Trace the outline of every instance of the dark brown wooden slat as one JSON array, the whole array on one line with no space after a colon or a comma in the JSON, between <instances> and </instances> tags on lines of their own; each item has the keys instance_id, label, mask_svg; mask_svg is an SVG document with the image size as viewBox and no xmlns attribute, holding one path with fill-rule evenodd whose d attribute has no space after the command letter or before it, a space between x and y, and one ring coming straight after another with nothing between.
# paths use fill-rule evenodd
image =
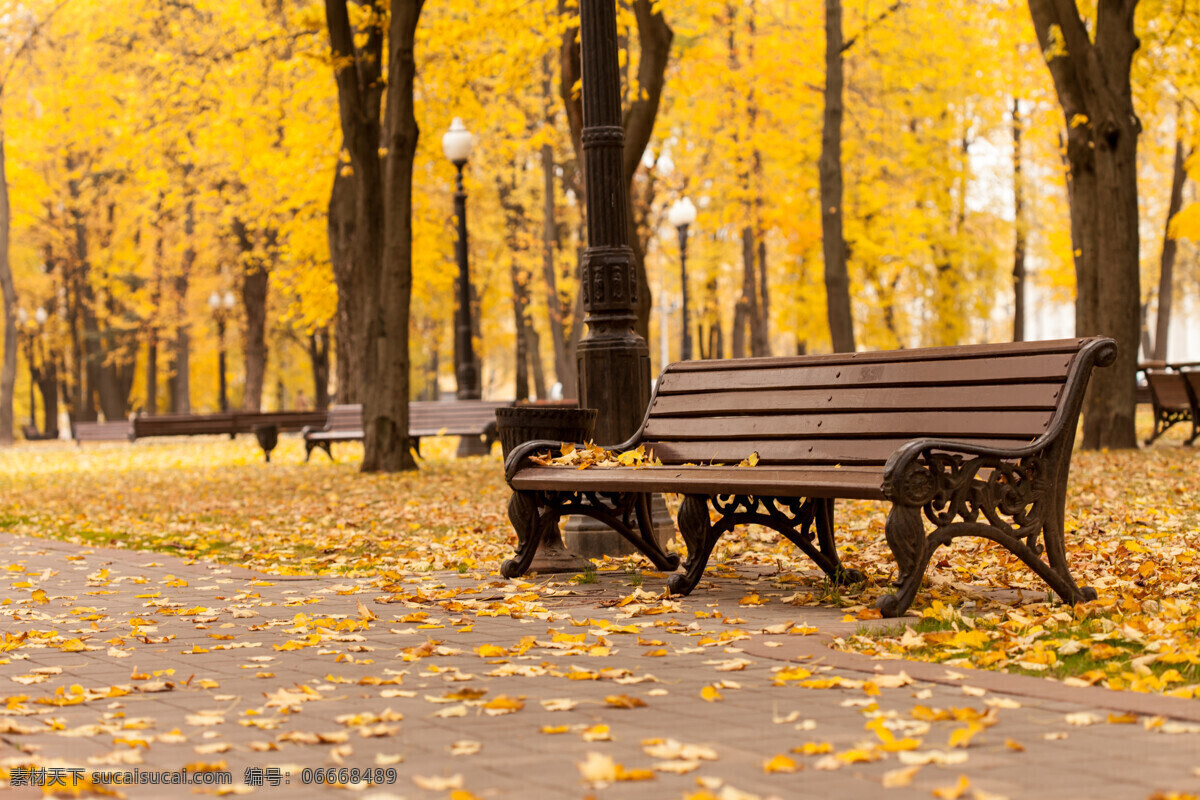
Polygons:
<instances>
[{"instance_id":1,"label":"dark brown wooden slat","mask_svg":"<svg viewBox=\"0 0 1200 800\"><path fill-rule=\"evenodd\" d=\"M881 439L806 439L751 441L646 442L647 448L665 464L693 463L699 465L711 462L735 464L748 457L751 452L758 452L761 464L806 464L821 463L851 465L856 464L883 464L892 453L905 443L919 437ZM956 441L1000 448L1015 448L1028 443L1031 439L1006 439L977 437L964 437Z\"/></svg>"},{"instance_id":2,"label":"dark brown wooden slat","mask_svg":"<svg viewBox=\"0 0 1200 800\"><path fill-rule=\"evenodd\" d=\"M1171 372L1163 372L1148 370L1146 376L1152 393L1161 407L1175 409L1190 409L1190 402L1188 397L1184 374Z\"/></svg>"},{"instance_id":3,"label":"dark brown wooden slat","mask_svg":"<svg viewBox=\"0 0 1200 800\"><path fill-rule=\"evenodd\" d=\"M795 365L765 369L731 371L715 374L700 372L665 373L659 383L659 395L724 390L756 390L862 386L907 386L976 385L1039 382L1062 382L1069 369L1072 355L1048 354L998 359L963 360L950 364L936 360L896 363L833 365Z\"/></svg>"},{"instance_id":4,"label":"dark brown wooden slat","mask_svg":"<svg viewBox=\"0 0 1200 800\"><path fill-rule=\"evenodd\" d=\"M917 387L845 387L835 392L818 389L779 390L762 393L716 391L702 394L658 395L651 406L650 417L667 416L708 416L738 414L777 413L781 411L837 413L876 410L900 411L934 409L989 410L1038 410L1055 408L1061 389L1060 383L1022 383L1008 386L999 391L982 391L976 386L947 386L933 392Z\"/></svg>"},{"instance_id":5,"label":"dark brown wooden slat","mask_svg":"<svg viewBox=\"0 0 1200 800\"><path fill-rule=\"evenodd\" d=\"M653 417L647 421L641 437L646 441L676 440L769 439L805 437L826 437L887 438L927 436L960 438L972 436L1033 438L1047 429L1052 411L1014 412L983 412L907 411L902 412L869 412L853 414L780 414L765 416L684 418Z\"/></svg>"},{"instance_id":6,"label":"dark brown wooden slat","mask_svg":"<svg viewBox=\"0 0 1200 800\"><path fill-rule=\"evenodd\" d=\"M712 494L744 493L765 496L794 497L832 497L852 499L883 499L881 488L882 468L834 467L817 467L800 468L676 467L656 467L637 469L612 469L592 468L583 470L553 467L528 467L517 473L511 481L512 488L520 490L561 489L569 486L569 491L625 491Z\"/></svg>"},{"instance_id":7,"label":"dark brown wooden slat","mask_svg":"<svg viewBox=\"0 0 1200 800\"><path fill-rule=\"evenodd\" d=\"M958 359L986 357L995 358L1017 357L1028 354L1060 353L1072 355L1078 351L1084 339L1062 339L1019 343L1005 343L853 353L836 353L801 357L808 363L821 364L855 364L902 362L933 359L947 361ZM672 372L714 372L769 368L793 365L797 357L784 356L780 357L750 358L725 360L703 360L672 363L667 369Z\"/></svg>"}]
</instances>

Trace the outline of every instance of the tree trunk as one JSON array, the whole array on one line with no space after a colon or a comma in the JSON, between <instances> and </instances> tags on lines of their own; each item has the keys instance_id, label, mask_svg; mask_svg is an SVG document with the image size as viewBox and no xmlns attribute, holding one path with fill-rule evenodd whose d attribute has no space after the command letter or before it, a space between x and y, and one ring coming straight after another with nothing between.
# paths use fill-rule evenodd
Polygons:
<instances>
[{"instance_id":1,"label":"tree trunk","mask_svg":"<svg viewBox=\"0 0 1200 800\"><path fill-rule=\"evenodd\" d=\"M157 332L152 330L150 334L151 338L147 348L146 379L146 400L143 412L148 415L156 415L158 411L157 385L158 379L158 357Z\"/></svg>"},{"instance_id":2,"label":"tree trunk","mask_svg":"<svg viewBox=\"0 0 1200 800\"><path fill-rule=\"evenodd\" d=\"M1064 0L1028 0L1041 48L1049 57L1048 64L1068 129L1069 194L1077 279L1076 336L1100 334L1114 338L1119 346L1115 364L1093 374L1084 404L1083 445L1087 449L1135 447L1136 374L1139 333L1139 278L1136 155L1140 124L1133 108L1130 75L1131 62L1140 43L1134 33L1134 14L1138 0L1099 0L1093 43L1074 3Z\"/></svg>"},{"instance_id":3,"label":"tree trunk","mask_svg":"<svg viewBox=\"0 0 1200 800\"><path fill-rule=\"evenodd\" d=\"M266 253L257 251L249 230L241 219L234 219L233 231L238 241L242 264L241 289L242 304L245 315L245 327L243 337L244 383L242 405L243 410L256 412L261 410L265 375L269 356L265 336L269 279L268 260L274 254L275 234L268 230L263 236Z\"/></svg>"},{"instance_id":4,"label":"tree trunk","mask_svg":"<svg viewBox=\"0 0 1200 800\"><path fill-rule=\"evenodd\" d=\"M4 311L3 360L0 366L0 444L11 444L14 438L14 399L17 369L18 345L17 312L17 297L9 258L10 208L6 171L5 143L2 130L0 132L0 297Z\"/></svg>"},{"instance_id":5,"label":"tree trunk","mask_svg":"<svg viewBox=\"0 0 1200 800\"><path fill-rule=\"evenodd\" d=\"M309 334L308 341L308 348L312 370L314 385L314 409L319 410L326 410L329 405L329 352L328 333L326 327Z\"/></svg>"},{"instance_id":6,"label":"tree trunk","mask_svg":"<svg viewBox=\"0 0 1200 800\"><path fill-rule=\"evenodd\" d=\"M770 296L768 283L767 248L765 237L765 231L760 231L758 241L759 288L760 293L759 312L760 324L755 330L757 346L753 351L754 355L766 357L771 355L769 327Z\"/></svg>"},{"instance_id":7,"label":"tree trunk","mask_svg":"<svg viewBox=\"0 0 1200 800\"><path fill-rule=\"evenodd\" d=\"M1024 215L1024 193L1021 145L1022 126L1019 99L1014 96L1012 105L1013 165L1014 220L1014 259L1013 274L1014 301L1013 342L1021 342L1025 340L1025 289L1026 227Z\"/></svg>"},{"instance_id":8,"label":"tree trunk","mask_svg":"<svg viewBox=\"0 0 1200 800\"><path fill-rule=\"evenodd\" d=\"M328 233L331 263L338 292L335 333L338 402L344 404L359 402L359 377L361 373L360 355L363 350L363 343L357 334L361 313L359 307L361 294L360 277L355 267L353 253L356 224L355 210L356 206L357 178L352 174L350 165L339 162L336 167L328 209Z\"/></svg>"},{"instance_id":9,"label":"tree trunk","mask_svg":"<svg viewBox=\"0 0 1200 800\"><path fill-rule=\"evenodd\" d=\"M414 112L415 37L424 0L392 0L389 25L387 97L383 136L384 159L379 208L383 246L367 300L367 347L364 360L364 455L362 470L391 472L417 468L409 446L408 425L409 387L409 326L412 283L412 177L419 132ZM361 151L356 161L378 163L377 151ZM361 198L371 196L360 184Z\"/></svg>"},{"instance_id":10,"label":"tree trunk","mask_svg":"<svg viewBox=\"0 0 1200 800\"><path fill-rule=\"evenodd\" d=\"M841 149L844 95L842 9L841 0L825 0L826 77L821 155L818 161L827 313L832 346L834 352L854 352L855 345L846 249L843 226L843 184Z\"/></svg>"},{"instance_id":11,"label":"tree trunk","mask_svg":"<svg viewBox=\"0 0 1200 800\"><path fill-rule=\"evenodd\" d=\"M576 382L573 366L568 367L567 344L564 315L564 304L558 292L555 257L558 246L558 234L556 216L554 161L553 147L548 143L541 147L541 161L543 184L543 278L546 289L548 324L553 347L555 376L565 389L570 376L572 384ZM545 105L545 119L547 124L553 124L552 104L551 65L548 55L543 61L543 94Z\"/></svg>"},{"instance_id":12,"label":"tree trunk","mask_svg":"<svg viewBox=\"0 0 1200 800\"><path fill-rule=\"evenodd\" d=\"M1169 326L1173 297L1173 276L1177 242L1170 230L1170 221L1179 212L1182 205L1183 187L1187 177L1185 167L1186 157L1180 128L1177 133L1173 166L1172 183L1161 254L1156 325L1156 331L1153 343L1153 360L1163 361L1167 359Z\"/></svg>"},{"instance_id":13,"label":"tree trunk","mask_svg":"<svg viewBox=\"0 0 1200 800\"><path fill-rule=\"evenodd\" d=\"M195 249L191 244L194 234L194 212L193 201L189 200L185 210L184 233L188 245L183 254L181 270L173 281L178 319L178 327L174 343L172 363L172 374L170 382L171 393L171 410L175 413L190 413L190 336L186 300L191 270L196 256Z\"/></svg>"}]
</instances>

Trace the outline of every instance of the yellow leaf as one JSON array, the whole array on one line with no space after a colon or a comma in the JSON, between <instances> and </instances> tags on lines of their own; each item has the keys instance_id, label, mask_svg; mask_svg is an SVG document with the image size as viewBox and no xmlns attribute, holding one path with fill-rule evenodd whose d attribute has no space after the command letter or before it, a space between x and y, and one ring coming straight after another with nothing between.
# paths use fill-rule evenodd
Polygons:
<instances>
[{"instance_id":1,"label":"yellow leaf","mask_svg":"<svg viewBox=\"0 0 1200 800\"><path fill-rule=\"evenodd\" d=\"M701 691L701 698L708 702L715 702L722 701L723 697L715 686L710 685L704 687Z\"/></svg>"},{"instance_id":2,"label":"yellow leaf","mask_svg":"<svg viewBox=\"0 0 1200 800\"><path fill-rule=\"evenodd\" d=\"M625 694L619 695L611 695L606 697L605 702L609 705L617 708L630 709L646 707L647 703L639 698L630 696Z\"/></svg>"},{"instance_id":3,"label":"yellow leaf","mask_svg":"<svg viewBox=\"0 0 1200 800\"><path fill-rule=\"evenodd\" d=\"M786 755L779 754L764 763L763 768L765 773L793 773L803 768L802 765Z\"/></svg>"},{"instance_id":4,"label":"yellow leaf","mask_svg":"<svg viewBox=\"0 0 1200 800\"><path fill-rule=\"evenodd\" d=\"M933 790L933 796L942 800L959 800L970 787L970 781L966 776L960 775L957 784L951 787L941 787Z\"/></svg>"},{"instance_id":5,"label":"yellow leaf","mask_svg":"<svg viewBox=\"0 0 1200 800\"><path fill-rule=\"evenodd\" d=\"M882 778L882 784L884 788L899 788L909 786L920 769L920 765L892 770L885 772Z\"/></svg>"}]
</instances>

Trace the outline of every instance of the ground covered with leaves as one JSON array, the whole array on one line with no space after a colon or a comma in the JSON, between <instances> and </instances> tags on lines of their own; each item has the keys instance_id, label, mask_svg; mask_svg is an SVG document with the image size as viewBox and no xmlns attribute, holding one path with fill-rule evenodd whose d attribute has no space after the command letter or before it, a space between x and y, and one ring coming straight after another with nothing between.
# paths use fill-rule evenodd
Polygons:
<instances>
[{"instance_id":1,"label":"ground covered with leaves","mask_svg":"<svg viewBox=\"0 0 1200 800\"><path fill-rule=\"evenodd\" d=\"M882 535L886 506L876 503L838 503L838 540L845 562L870 576L866 585L841 589L829 585L797 549L770 531L752 529L724 537L710 560L710 574L723 577L746 567L771 575L772 593L748 592L743 604L835 605L860 622L857 634L840 638L837 646L885 658L901 657L1042 675L1079 683L1192 697L1200 687L1200 618L1195 577L1200 561L1200 454L1172 439L1139 451L1075 454L1067 506L1068 556L1078 581L1100 591L1098 601L1069 608L1046 597L1044 585L1018 560L988 541L962 540L938 552L912 615L901 621L875 621L874 601L888 590L896 569ZM299 440L286 438L267 465L251 439L232 441L214 439L76 447L56 443L13 448L0 463L0 530L90 544L167 552L199 560L235 563L276 574L319 574L375 578L381 588L410 575L435 571L494 572L516 542L504 514L507 497L499 457L452 460L454 439L431 440L419 473L400 475L362 475L356 470L360 451L344 446L333 464L318 456L305 465ZM599 570L629 570L631 589L643 583L632 564L606 563Z\"/></svg>"}]
</instances>

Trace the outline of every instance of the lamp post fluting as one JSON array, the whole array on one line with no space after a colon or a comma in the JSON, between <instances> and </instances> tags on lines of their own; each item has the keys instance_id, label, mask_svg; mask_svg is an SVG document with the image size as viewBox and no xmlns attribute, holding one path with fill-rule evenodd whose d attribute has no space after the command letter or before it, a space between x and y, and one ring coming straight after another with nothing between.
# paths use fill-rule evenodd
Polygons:
<instances>
[{"instance_id":1,"label":"lamp post fluting","mask_svg":"<svg viewBox=\"0 0 1200 800\"><path fill-rule=\"evenodd\" d=\"M461 400L481 398L481 381L473 344L473 330L471 306L471 287L469 271L468 238L466 211L466 194L463 181L463 170L470 157L475 138L464 126L461 119L456 117L442 139L443 152L456 168L456 190L454 196L454 208L457 224L456 258L459 272L457 288L457 307L455 317L455 348L454 353L457 388L456 397Z\"/></svg>"},{"instance_id":2,"label":"lamp post fluting","mask_svg":"<svg viewBox=\"0 0 1200 800\"><path fill-rule=\"evenodd\" d=\"M225 336L227 315L232 311L236 303L236 299L232 291L226 291L223 295L215 289L208 298L208 303L214 315L217 327L218 347L218 375L219 397L219 410L223 413L229 410L227 390Z\"/></svg>"},{"instance_id":3,"label":"lamp post fluting","mask_svg":"<svg viewBox=\"0 0 1200 800\"><path fill-rule=\"evenodd\" d=\"M680 266L682 321L680 358L684 361L691 360L691 340L688 313L688 284L686 263L689 226L696 220L696 208L690 200L684 196L673 205L668 214L669 222L677 229L680 251Z\"/></svg>"}]
</instances>

